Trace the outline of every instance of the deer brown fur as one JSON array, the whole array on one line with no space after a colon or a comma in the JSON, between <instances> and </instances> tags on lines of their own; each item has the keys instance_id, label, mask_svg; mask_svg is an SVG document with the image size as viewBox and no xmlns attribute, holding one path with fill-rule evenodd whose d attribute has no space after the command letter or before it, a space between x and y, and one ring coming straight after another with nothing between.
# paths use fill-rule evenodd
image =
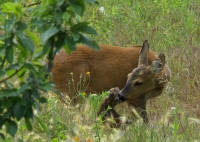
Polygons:
<instances>
[{"instance_id":1,"label":"deer brown fur","mask_svg":"<svg viewBox=\"0 0 200 142\"><path fill-rule=\"evenodd\" d=\"M100 45L100 51L96 51L84 45L77 46L77 49L70 54L69 56L63 48L60 53L55 56L54 63L52 71L52 78L58 89L62 92L69 93L68 86L68 81L72 79L71 73L73 73L74 82L75 86L80 80L80 76L81 74L86 77L87 80L84 82L89 82L89 86L86 88L86 92L97 92L101 93L103 91L108 90L114 87L118 87L122 89L126 83L127 79L127 75L138 65L139 53L141 49L141 46L129 47L121 47L104 45ZM149 63L153 63L151 62L157 57L151 50L149 53ZM90 72L90 80L86 74L87 72Z\"/></svg>"},{"instance_id":2,"label":"deer brown fur","mask_svg":"<svg viewBox=\"0 0 200 142\"><path fill-rule=\"evenodd\" d=\"M96 92L100 93L111 88L115 87L119 87L119 89L122 89L119 94L119 99L125 98L130 106L136 107L143 117L144 121L148 121L146 114L146 105L146 101L150 98L152 98L161 94L165 84L169 81L170 77L170 71L168 67L165 63L165 58L163 54L157 57L154 52L148 50L148 43L146 40L142 46L126 47L121 47L105 45L100 45L100 51L96 51L84 45L77 46L77 50L73 51L71 55L68 55L65 50L61 50L60 53L55 56L54 63L52 71L53 80L56 85L56 88L63 92L67 93L71 98L76 94L70 94L69 87L73 89L72 83L68 84L69 80L72 80L72 75L69 73L73 73L73 79L76 86L80 80L80 75L84 78L87 85L80 87L86 89L85 92L87 93L92 92ZM144 83L145 82L143 87L134 87L133 92L127 88L127 82L130 81L131 76L134 76L132 80L133 84L141 83L141 79ZM85 73L90 72L89 78ZM128 81L127 80L127 74L128 76Z\"/></svg>"}]
</instances>

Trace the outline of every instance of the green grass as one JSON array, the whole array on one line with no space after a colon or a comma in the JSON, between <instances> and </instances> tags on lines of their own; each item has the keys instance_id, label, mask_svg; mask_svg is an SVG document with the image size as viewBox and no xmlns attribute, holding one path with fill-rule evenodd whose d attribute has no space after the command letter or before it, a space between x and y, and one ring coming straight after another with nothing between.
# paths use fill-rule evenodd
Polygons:
<instances>
[{"instance_id":1,"label":"green grass","mask_svg":"<svg viewBox=\"0 0 200 142\"><path fill-rule=\"evenodd\" d=\"M200 123L200 110L199 106L200 96L200 77L199 73L200 67L200 5L200 0L156 0L152 1L146 0L129 0L125 1L115 0L101 0L99 6L88 6L83 20L90 21L92 26L98 31L98 37L94 37L98 43L123 46L131 46L142 43L144 39L148 39L150 44L151 49L158 53L163 51L166 56L168 65L172 71L172 77L171 81L161 96L151 100L148 103L148 115L150 123L149 126L145 126L140 120L129 126L124 126L118 129L112 129L103 124L96 116L101 98L98 95L83 99L84 101L75 107L64 106L52 93L48 95L49 103L42 106L42 110L40 116L49 129L49 133L47 135L38 123L34 122L34 132L28 132L22 121L20 130L14 140L21 139L28 141L49 141L53 142L68 141L88 141L92 139L94 141L139 142L190 142L200 141L200 135L199 131ZM123 114L129 113L131 110L124 106L121 112ZM104 12L99 11L100 7L104 7Z\"/></svg>"}]
</instances>

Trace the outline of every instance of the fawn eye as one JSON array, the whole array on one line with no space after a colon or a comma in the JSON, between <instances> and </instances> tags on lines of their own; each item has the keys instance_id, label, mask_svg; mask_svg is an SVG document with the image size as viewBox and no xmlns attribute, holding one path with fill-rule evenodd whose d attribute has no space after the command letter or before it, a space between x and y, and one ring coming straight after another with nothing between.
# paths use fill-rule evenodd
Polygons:
<instances>
[{"instance_id":1,"label":"fawn eye","mask_svg":"<svg viewBox=\"0 0 200 142\"><path fill-rule=\"evenodd\" d=\"M140 86L144 83L142 82L136 81L135 84L135 86Z\"/></svg>"}]
</instances>

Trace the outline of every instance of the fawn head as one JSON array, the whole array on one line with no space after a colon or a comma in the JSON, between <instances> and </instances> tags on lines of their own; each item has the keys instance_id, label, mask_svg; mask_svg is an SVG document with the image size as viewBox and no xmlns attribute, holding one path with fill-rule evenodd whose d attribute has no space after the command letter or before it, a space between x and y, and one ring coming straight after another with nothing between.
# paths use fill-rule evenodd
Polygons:
<instances>
[{"instance_id":1,"label":"fawn head","mask_svg":"<svg viewBox=\"0 0 200 142\"><path fill-rule=\"evenodd\" d=\"M138 65L138 67L134 69L133 70L132 72L128 74L127 79L126 85L124 87L119 93L119 100L123 101L133 99L143 94L144 94L153 89L159 87L160 84L159 79L159 75L156 75L162 72L163 67L165 64L165 58L164 54L160 54L152 63L151 65L148 65L148 59L149 45L147 40L145 40L142 47L140 51Z\"/></svg>"}]
</instances>

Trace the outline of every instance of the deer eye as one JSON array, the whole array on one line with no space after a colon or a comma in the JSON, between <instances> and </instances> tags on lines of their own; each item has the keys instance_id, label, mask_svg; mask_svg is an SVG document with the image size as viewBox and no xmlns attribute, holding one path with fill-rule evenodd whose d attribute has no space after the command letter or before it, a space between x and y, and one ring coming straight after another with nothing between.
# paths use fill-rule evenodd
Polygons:
<instances>
[{"instance_id":1,"label":"deer eye","mask_svg":"<svg viewBox=\"0 0 200 142\"><path fill-rule=\"evenodd\" d=\"M135 84L135 86L140 86L144 83L142 82L136 81Z\"/></svg>"}]
</instances>

